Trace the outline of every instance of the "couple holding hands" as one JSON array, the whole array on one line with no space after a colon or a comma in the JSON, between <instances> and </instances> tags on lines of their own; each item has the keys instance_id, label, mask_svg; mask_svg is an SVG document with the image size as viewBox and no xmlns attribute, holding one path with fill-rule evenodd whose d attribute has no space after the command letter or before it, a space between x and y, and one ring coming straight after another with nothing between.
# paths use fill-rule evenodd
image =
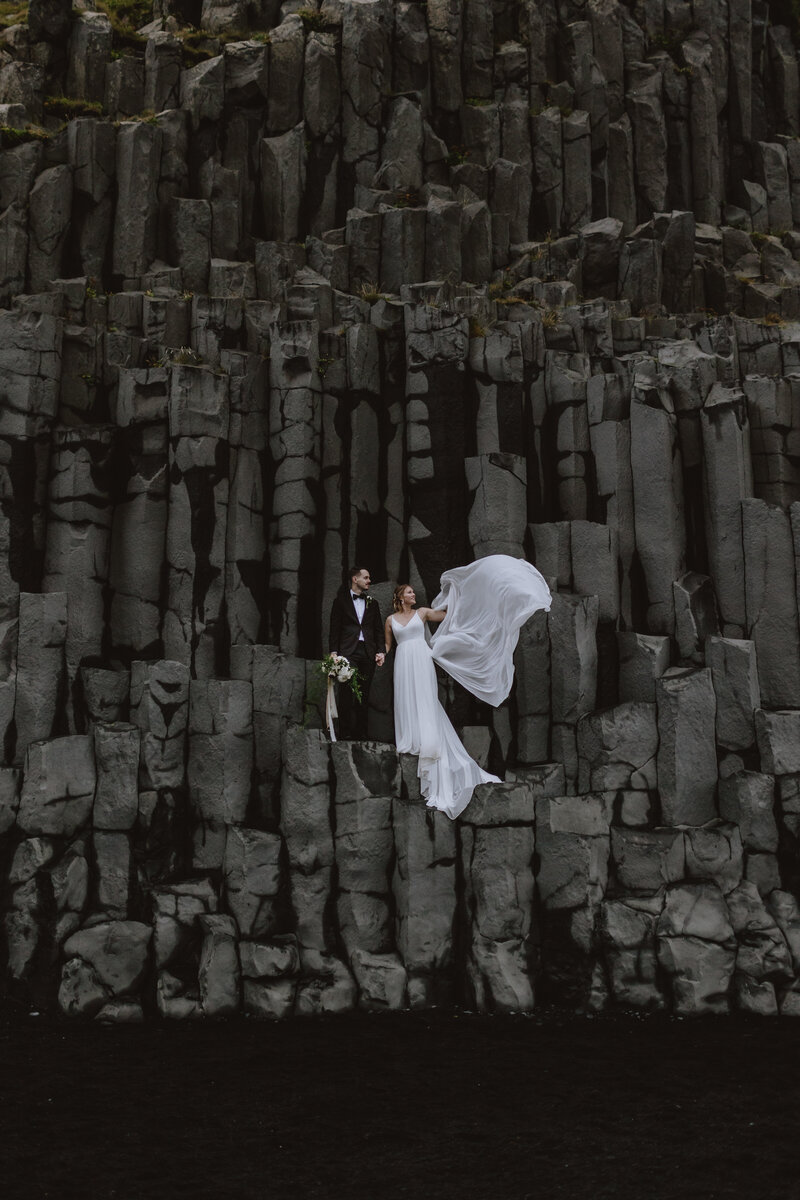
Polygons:
<instances>
[{"instance_id":1,"label":"couple holding hands","mask_svg":"<svg viewBox=\"0 0 800 1200\"><path fill-rule=\"evenodd\" d=\"M541 574L526 560L494 554L441 575L440 591L430 607L416 607L416 593L408 583L394 588L392 612L383 623L377 602L370 594L370 571L361 565L351 569L348 582L337 593L331 611L329 649L346 657L362 677L360 703L349 689L342 689L339 696L340 734L344 739L366 739L369 689L376 669L383 667L387 655L396 644L394 672L394 718L397 751L417 754L421 792L427 804L455 818L464 810L477 783L500 781L480 768L467 753L438 699L435 662L479 699L497 707L508 695L514 678L513 654L521 625L536 611L550 608L551 594ZM437 626L432 638L428 628Z\"/></svg>"}]
</instances>

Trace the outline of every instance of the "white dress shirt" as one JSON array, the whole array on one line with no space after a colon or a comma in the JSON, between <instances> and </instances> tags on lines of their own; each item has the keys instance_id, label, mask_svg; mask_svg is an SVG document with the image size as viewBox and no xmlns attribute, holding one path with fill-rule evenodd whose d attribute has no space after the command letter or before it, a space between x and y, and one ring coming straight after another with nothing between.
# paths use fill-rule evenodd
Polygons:
<instances>
[{"instance_id":1,"label":"white dress shirt","mask_svg":"<svg viewBox=\"0 0 800 1200\"><path fill-rule=\"evenodd\" d=\"M357 596L351 591L351 598L353 602L355 611L360 625L362 624L366 607L366 598L362 595ZM359 633L359 642L365 641L363 630L361 627Z\"/></svg>"}]
</instances>

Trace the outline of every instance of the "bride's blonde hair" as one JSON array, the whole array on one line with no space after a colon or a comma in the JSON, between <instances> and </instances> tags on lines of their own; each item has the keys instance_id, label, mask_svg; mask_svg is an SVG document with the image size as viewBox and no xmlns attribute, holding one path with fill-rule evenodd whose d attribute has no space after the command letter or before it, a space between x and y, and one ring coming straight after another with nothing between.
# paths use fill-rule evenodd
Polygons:
<instances>
[{"instance_id":1,"label":"bride's blonde hair","mask_svg":"<svg viewBox=\"0 0 800 1200\"><path fill-rule=\"evenodd\" d=\"M393 611L397 613L403 611L403 603L402 598L404 591L412 585L406 583L402 583L395 587L392 600Z\"/></svg>"}]
</instances>

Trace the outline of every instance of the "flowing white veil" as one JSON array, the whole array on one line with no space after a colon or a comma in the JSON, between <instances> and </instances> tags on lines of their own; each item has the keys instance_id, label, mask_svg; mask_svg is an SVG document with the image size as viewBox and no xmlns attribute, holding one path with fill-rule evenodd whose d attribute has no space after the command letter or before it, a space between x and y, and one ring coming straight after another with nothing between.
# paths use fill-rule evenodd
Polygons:
<instances>
[{"instance_id":1,"label":"flowing white veil","mask_svg":"<svg viewBox=\"0 0 800 1200\"><path fill-rule=\"evenodd\" d=\"M513 655L521 625L538 610L550 611L551 595L545 579L531 563L505 555L490 555L468 565L447 571L440 577L441 590L431 604L432 609L447 607L447 614L432 637L431 647L434 660L451 676L479 699L497 707L509 695L514 675Z\"/></svg>"}]
</instances>

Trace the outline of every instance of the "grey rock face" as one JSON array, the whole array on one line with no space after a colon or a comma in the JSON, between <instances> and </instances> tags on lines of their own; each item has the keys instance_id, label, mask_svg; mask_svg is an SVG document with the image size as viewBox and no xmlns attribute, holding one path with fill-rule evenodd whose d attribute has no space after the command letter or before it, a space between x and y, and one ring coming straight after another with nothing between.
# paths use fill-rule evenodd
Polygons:
<instances>
[{"instance_id":1,"label":"grey rock face","mask_svg":"<svg viewBox=\"0 0 800 1200\"><path fill-rule=\"evenodd\" d=\"M181 663L168 661L152 663L133 663L131 671L131 718L141 731L141 750L139 764L139 784L145 789L180 788L184 780L184 767L189 706L189 673Z\"/></svg>"},{"instance_id":2,"label":"grey rock face","mask_svg":"<svg viewBox=\"0 0 800 1200\"><path fill-rule=\"evenodd\" d=\"M668 671L657 683L659 746L657 758L659 788L661 793L663 815L670 824L701 825L715 816L715 797L717 773L714 739L715 702L710 671L676 670Z\"/></svg>"},{"instance_id":3,"label":"grey rock face","mask_svg":"<svg viewBox=\"0 0 800 1200\"><path fill-rule=\"evenodd\" d=\"M342 934L349 953L358 948L372 954L386 953L391 947L388 900L390 890L389 871L393 845L391 823L391 796L397 785L398 761L393 748L375 743L339 743L333 748L332 759L337 781L335 847L340 891L337 903Z\"/></svg>"},{"instance_id":4,"label":"grey rock face","mask_svg":"<svg viewBox=\"0 0 800 1200\"><path fill-rule=\"evenodd\" d=\"M123 47L107 15L33 0L26 28L7 30L0 82L0 510L0 852L10 975L19 996L61 992L62 1009L106 1020L288 1015L445 1004L465 994L481 1009L531 1008L537 994L593 1012L608 1002L678 1011L800 1012L797 942L800 479L800 167L797 64L791 33L742 2L662 14L591 0L587 8L350 0L313 14L208 1L197 15L209 37L197 63L170 3L157 4L143 53ZM383 613L398 581L430 600L443 570L497 552L532 559L553 587L553 605L520 631L513 694L491 713L444 679L441 696L469 751L507 782L479 790L457 824L423 806L412 758L398 765L393 739L391 666L377 674L370 696L371 743L328 746L318 670L331 602L351 561L368 565ZM101 927L127 956L149 896L153 912L143 971L117 986L95 946L71 941ZM60 91L81 111L57 129ZM663 26L680 34L673 56L655 44Z\"/></svg>"},{"instance_id":5,"label":"grey rock face","mask_svg":"<svg viewBox=\"0 0 800 1200\"><path fill-rule=\"evenodd\" d=\"M534 846L534 799L532 789L524 784L502 785L485 784L481 786L464 816L461 841L462 865L467 883L467 901L473 913L471 946L467 966L468 980L478 1008L483 1011L527 1010L533 1007L534 999L529 967L533 888L534 884L531 863Z\"/></svg>"},{"instance_id":6,"label":"grey rock face","mask_svg":"<svg viewBox=\"0 0 800 1200\"><path fill-rule=\"evenodd\" d=\"M71 836L86 822L91 811L96 781L96 775L91 739L80 735L30 743L26 755L24 777L17 820L19 825L26 833Z\"/></svg>"},{"instance_id":7,"label":"grey rock face","mask_svg":"<svg viewBox=\"0 0 800 1200\"><path fill-rule=\"evenodd\" d=\"M426 810L419 802L395 800L392 806L393 837L397 857L393 881L393 891L396 907L396 944L408 974L408 1002L411 1008L446 1002L453 993L453 939L456 899L455 861L456 841L454 825L442 814Z\"/></svg>"}]
</instances>

